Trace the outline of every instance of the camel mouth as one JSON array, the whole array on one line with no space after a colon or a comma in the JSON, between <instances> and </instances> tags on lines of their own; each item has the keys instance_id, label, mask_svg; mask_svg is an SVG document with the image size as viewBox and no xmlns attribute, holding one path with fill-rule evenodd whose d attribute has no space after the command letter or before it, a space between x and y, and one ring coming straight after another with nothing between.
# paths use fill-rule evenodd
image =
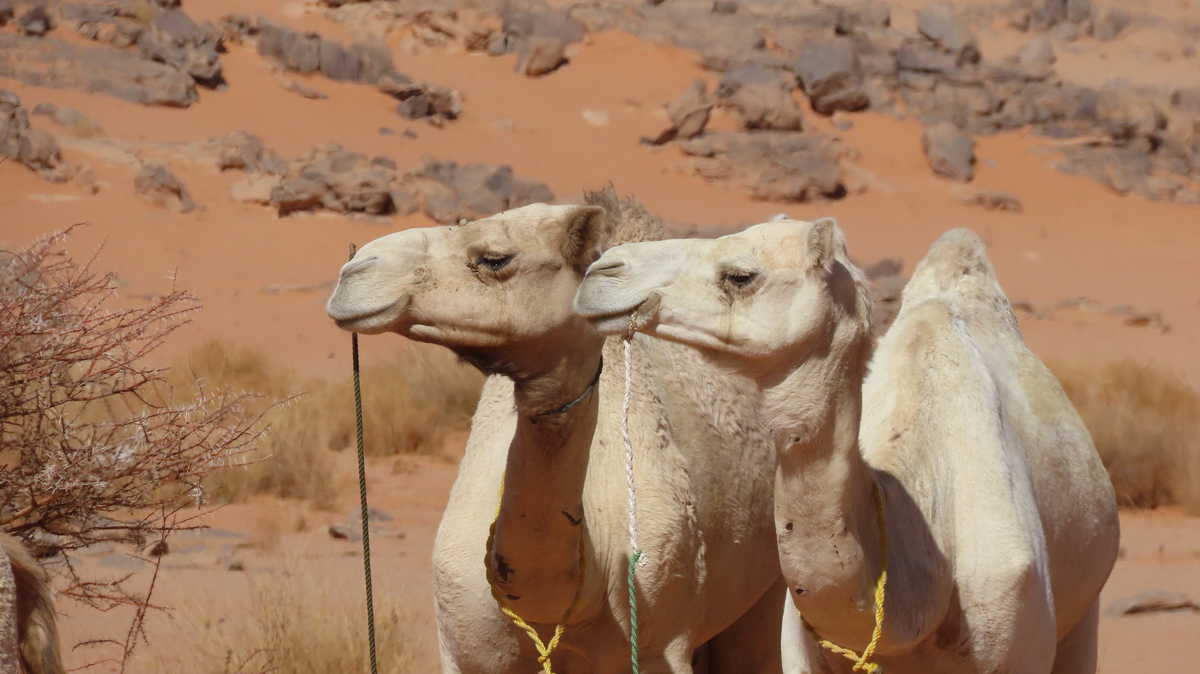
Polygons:
<instances>
[{"instance_id":1,"label":"camel mouth","mask_svg":"<svg viewBox=\"0 0 1200 674\"><path fill-rule=\"evenodd\" d=\"M503 347L506 341L502 336L477 327L454 325L414 322L404 330L404 334L410 338L418 341L442 345L452 349L461 348L471 348L480 349Z\"/></svg>"},{"instance_id":2,"label":"camel mouth","mask_svg":"<svg viewBox=\"0 0 1200 674\"><path fill-rule=\"evenodd\" d=\"M629 336L633 333L643 329L656 320L661 303L661 295L655 291L644 298L631 304L624 309L609 309L602 312L598 311L577 310L599 334L607 336L612 335L618 335Z\"/></svg>"},{"instance_id":3,"label":"camel mouth","mask_svg":"<svg viewBox=\"0 0 1200 674\"><path fill-rule=\"evenodd\" d=\"M353 309L347 310L331 301L327 307L327 312L339 329L366 334L372 334L386 331L398 318L401 301L397 300L376 308L364 310Z\"/></svg>"}]
</instances>

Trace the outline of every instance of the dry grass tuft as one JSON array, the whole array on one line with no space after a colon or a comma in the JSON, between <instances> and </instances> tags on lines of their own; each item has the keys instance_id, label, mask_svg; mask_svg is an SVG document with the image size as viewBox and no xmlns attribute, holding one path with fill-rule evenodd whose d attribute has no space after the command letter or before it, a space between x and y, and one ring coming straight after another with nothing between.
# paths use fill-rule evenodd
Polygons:
<instances>
[{"instance_id":1,"label":"dry grass tuft","mask_svg":"<svg viewBox=\"0 0 1200 674\"><path fill-rule=\"evenodd\" d=\"M272 672L291 674L335 674L370 671L362 596L332 583L330 579L294 561L285 564L282 571L250 579L251 590L244 599L229 599L229 606L201 606L175 614L182 620L197 623L179 631L193 642L172 650L172 655L160 656L155 671L170 671L182 674L254 674ZM428 620L418 620L410 603L392 594L376 594L376 636L379 671L391 674L431 671L436 665L433 630Z\"/></svg>"},{"instance_id":2,"label":"dry grass tuft","mask_svg":"<svg viewBox=\"0 0 1200 674\"><path fill-rule=\"evenodd\" d=\"M1127 507L1153 508L1165 505L1181 505L1193 512L1200 513L1200 396L1178 377L1158 369L1126 359L1097 369L1063 365L1053 369L1088 427L1098 451L1113 481L1119 505Z\"/></svg>"},{"instance_id":3,"label":"dry grass tuft","mask_svg":"<svg viewBox=\"0 0 1200 674\"><path fill-rule=\"evenodd\" d=\"M336 476L334 451L354 447L355 429L352 380L348 377L340 383L309 382L305 392L268 413L269 431L258 456L214 474L207 483L210 498L220 502L239 502L257 494L308 500L318 508L333 509L342 482L350 476ZM363 403L367 454L377 456L436 453L443 445L447 435L467 429L482 385L482 377L439 347L406 342L391 362L363 368ZM262 352L214 340L199 347L175 370L181 377L196 378L215 386L261 394L264 401L279 400L300 390L293 376L273 364Z\"/></svg>"}]
</instances>

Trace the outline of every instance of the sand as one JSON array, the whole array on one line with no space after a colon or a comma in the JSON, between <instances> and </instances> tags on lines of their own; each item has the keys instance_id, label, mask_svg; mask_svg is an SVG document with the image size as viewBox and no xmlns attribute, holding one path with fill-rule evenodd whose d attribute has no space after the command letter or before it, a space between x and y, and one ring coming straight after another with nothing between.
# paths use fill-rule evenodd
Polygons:
<instances>
[{"instance_id":1,"label":"sand","mask_svg":"<svg viewBox=\"0 0 1200 674\"><path fill-rule=\"evenodd\" d=\"M211 337L260 348L302 377L341 377L349 367L349 338L327 319L322 306L348 248L400 228L430 224L421 216L370 219L317 214L278 218L267 208L233 202L228 189L239 178L178 157L167 162L203 208L181 215L148 205L132 193L133 167L114 162L112 145L141 145L147 154L243 128L288 158L330 141L360 152L390 156L403 171L425 157L512 164L518 176L544 181L565 202L610 181L670 221L734 229L783 211L800 218L834 215L847 233L853 256L861 262L900 257L908 272L940 232L959 225L982 233L1007 293L1035 310L1020 313L1027 342L1044 359L1092 366L1127 357L1162 365L1200 387L1200 293L1195 266L1200 243L1200 208L1115 194L1093 181L1057 172L1051 141L1016 132L980 139L975 190L1001 190L1021 199L1022 212L990 212L962 204L958 187L931 174L920 151L920 123L868 113L852 115L853 128L838 132L856 151L866 192L835 202L780 204L752 200L737 187L694 176L680 151L637 143L665 126L662 106L697 79L715 81L691 53L612 32L588 36L565 68L543 79L525 79L513 73L513 58L434 52L404 56L400 68L415 78L463 90L466 100L464 116L440 129L397 116L389 99L369 87L314 78L305 82L329 97L311 101L284 90L252 48L235 45L222 57L229 89L203 92L191 109L148 108L98 95L42 88L0 78L0 88L16 92L28 108L44 101L78 109L100 123L105 135L84 143L40 116L33 123L59 136L65 159L92 167L101 187L95 196L76 184L49 184L13 161L0 163L0 244L9 249L76 222L88 222L67 244L79 254L99 249L95 267L119 274L121 301L136 303L175 284L198 295L205 308L157 357L167 364ZM336 516L269 499L228 507L210 517L214 526L267 545L243 551L247 572L226 571L216 563L226 549L219 536L201 537L200 548L169 557L160 580L160 600L198 613L214 609L216 598L245 597L248 583L296 555L352 590L360 563L352 543L329 540L324 524L342 520L355 503L352 483ZM393 475L391 461L372 464L372 496L397 519L375 549L379 591L412 598L414 630L432 634L428 551L455 470L452 461L416 460L408 474ZM1103 602L1151 588L1169 587L1200 598L1200 521L1175 512L1123 515L1124 554L1103 596ZM1200 80L1196 61L1182 61L1174 33L1151 25L1114 45L1082 41L1060 51L1060 66L1073 80L1095 84L1117 75L1147 82ZM1101 672L1188 671L1193 660L1180 640L1200 633L1200 614L1173 614L1101 619ZM345 31L314 13L300 15L287 3L219 1L188 7L199 20L252 6L273 20L343 39ZM118 619L71 607L63 629L67 641L124 635ZM1088 298L1098 306L1160 313L1170 330L1125 325L1124 316L1102 311L1054 308L1073 298ZM189 629L177 610L172 618L152 618L148 658ZM1021 40L1000 21L980 41L988 55L1014 52ZM1165 21L1197 18L1196 2L1139 3ZM367 365L387 357L401 338L388 336L363 340ZM1144 68L1148 50L1169 52L1168 68ZM86 663L96 655L84 648L68 654L72 666ZM920 2L901 3L896 22L903 26ZM830 121L807 115L812 127L832 132ZM301 517L309 524L305 532L279 522ZM733 121L718 112L712 125L730 129Z\"/></svg>"}]
</instances>

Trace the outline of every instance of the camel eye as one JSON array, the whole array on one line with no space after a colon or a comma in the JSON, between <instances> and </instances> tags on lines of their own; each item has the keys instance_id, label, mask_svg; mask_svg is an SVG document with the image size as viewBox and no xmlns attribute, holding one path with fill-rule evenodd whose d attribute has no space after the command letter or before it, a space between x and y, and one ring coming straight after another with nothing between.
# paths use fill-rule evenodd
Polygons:
<instances>
[{"instance_id":1,"label":"camel eye","mask_svg":"<svg viewBox=\"0 0 1200 674\"><path fill-rule=\"evenodd\" d=\"M723 277L723 281L736 288L745 288L752 284L758 276L757 272L741 270L732 270L724 273Z\"/></svg>"},{"instance_id":2,"label":"camel eye","mask_svg":"<svg viewBox=\"0 0 1200 674\"><path fill-rule=\"evenodd\" d=\"M483 253L476 258L476 263L493 271L499 271L509 264L513 258L513 255L508 255L492 253Z\"/></svg>"}]
</instances>

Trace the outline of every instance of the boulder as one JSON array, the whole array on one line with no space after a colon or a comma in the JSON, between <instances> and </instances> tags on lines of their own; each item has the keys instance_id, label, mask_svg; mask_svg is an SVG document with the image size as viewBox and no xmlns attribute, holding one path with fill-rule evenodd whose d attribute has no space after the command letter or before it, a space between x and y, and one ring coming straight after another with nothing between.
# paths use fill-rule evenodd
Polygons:
<instances>
[{"instance_id":1,"label":"boulder","mask_svg":"<svg viewBox=\"0 0 1200 674\"><path fill-rule=\"evenodd\" d=\"M918 29L921 35L947 52L954 55L959 62L978 62L980 57L976 40L965 20L955 12L949 3L938 3L924 7L917 13Z\"/></svg>"},{"instance_id":2,"label":"boulder","mask_svg":"<svg viewBox=\"0 0 1200 674\"><path fill-rule=\"evenodd\" d=\"M526 40L517 61L516 68L517 72L530 77L542 76L554 71L567 61L565 53L566 45L559 37L551 36L534 35Z\"/></svg>"},{"instance_id":3,"label":"boulder","mask_svg":"<svg viewBox=\"0 0 1200 674\"><path fill-rule=\"evenodd\" d=\"M791 93L796 89L794 78L783 71L763 66L747 66L727 72L722 76L717 89L717 96L724 104L737 112L745 129L800 131L803 127L803 112Z\"/></svg>"},{"instance_id":4,"label":"boulder","mask_svg":"<svg viewBox=\"0 0 1200 674\"><path fill-rule=\"evenodd\" d=\"M955 180L967 182L973 179L975 159L974 152L974 140L952 124L944 122L927 128L922 135L922 147L931 168L936 174Z\"/></svg>"},{"instance_id":5,"label":"boulder","mask_svg":"<svg viewBox=\"0 0 1200 674\"><path fill-rule=\"evenodd\" d=\"M11 77L33 85L103 93L137 103L186 107L196 100L195 84L192 78L173 67L141 58L134 54L105 48L71 44L50 38L32 38L0 33L0 77Z\"/></svg>"},{"instance_id":6,"label":"boulder","mask_svg":"<svg viewBox=\"0 0 1200 674\"><path fill-rule=\"evenodd\" d=\"M390 194L396 177L394 168L383 163L373 161L364 155L346 150L336 144L316 148L295 162L281 181L272 188L270 200L281 216L294 212L320 208L342 213L364 213L374 215L391 214L394 209Z\"/></svg>"},{"instance_id":7,"label":"boulder","mask_svg":"<svg viewBox=\"0 0 1200 674\"><path fill-rule=\"evenodd\" d=\"M653 139L643 139L651 144L660 145L675 139L690 139L703 133L714 103L708 94L706 85L703 80L696 80L683 95L666 105L667 113L671 123L669 127Z\"/></svg>"},{"instance_id":8,"label":"boulder","mask_svg":"<svg viewBox=\"0 0 1200 674\"><path fill-rule=\"evenodd\" d=\"M58 144L53 136L43 131L31 127L27 112L22 106L19 97L10 92L0 90L0 155L16 161L49 180L61 183L70 177L67 166L62 161Z\"/></svg>"},{"instance_id":9,"label":"boulder","mask_svg":"<svg viewBox=\"0 0 1200 674\"><path fill-rule=\"evenodd\" d=\"M838 5L833 9L836 13L835 33L842 35L847 35L869 33L877 33L890 27L890 8L886 2L871 0L866 0L855 4Z\"/></svg>"},{"instance_id":10,"label":"boulder","mask_svg":"<svg viewBox=\"0 0 1200 674\"><path fill-rule=\"evenodd\" d=\"M834 142L825 136L782 132L758 131L748 132L708 134L679 144L684 153L697 158L694 165L697 174L709 179L731 179L743 185L754 198L772 201L807 201L842 198L846 192L840 162L840 151Z\"/></svg>"},{"instance_id":11,"label":"boulder","mask_svg":"<svg viewBox=\"0 0 1200 674\"><path fill-rule=\"evenodd\" d=\"M46 34L55 26L52 18L43 5L35 5L19 17L16 22L18 31L21 35L40 37Z\"/></svg>"},{"instance_id":12,"label":"boulder","mask_svg":"<svg viewBox=\"0 0 1200 674\"><path fill-rule=\"evenodd\" d=\"M482 164L461 164L451 161L428 160L421 169L405 177L404 183L407 189L416 195L423 211L438 223L454 223L463 218L472 220L505 210L536 202L551 202L554 198L553 193L543 183L518 179L511 167Z\"/></svg>"},{"instance_id":13,"label":"boulder","mask_svg":"<svg viewBox=\"0 0 1200 674\"><path fill-rule=\"evenodd\" d=\"M182 11L174 8L156 13L147 29L140 33L137 43L144 56L152 60L171 65L188 74L197 82L211 86L218 84L222 81L220 60L217 51L217 38L215 33L203 29Z\"/></svg>"},{"instance_id":14,"label":"boulder","mask_svg":"<svg viewBox=\"0 0 1200 674\"><path fill-rule=\"evenodd\" d=\"M847 38L835 38L826 40L809 42L801 50L792 67L803 89L808 96L814 109L819 113L829 115L838 110L852 111L864 109L870 104L864 88L862 71L853 41Z\"/></svg>"},{"instance_id":15,"label":"boulder","mask_svg":"<svg viewBox=\"0 0 1200 674\"><path fill-rule=\"evenodd\" d=\"M1109 41L1118 37L1124 29L1128 27L1131 22L1129 14L1119 9L1111 8L1105 10L1093 19L1091 25L1091 33L1094 38L1101 41Z\"/></svg>"},{"instance_id":16,"label":"boulder","mask_svg":"<svg viewBox=\"0 0 1200 674\"><path fill-rule=\"evenodd\" d=\"M547 8L516 8L509 5L502 14L502 31L489 41L489 52L495 53L518 52L516 71L530 77L542 76L552 72L566 63L566 50L567 46L582 39L586 31L584 25L563 11Z\"/></svg>"},{"instance_id":17,"label":"boulder","mask_svg":"<svg viewBox=\"0 0 1200 674\"><path fill-rule=\"evenodd\" d=\"M1052 70L1056 57L1051 41L1046 36L1036 36L1023 46L1016 55L1017 64L1031 74L1045 74Z\"/></svg>"},{"instance_id":18,"label":"boulder","mask_svg":"<svg viewBox=\"0 0 1200 674\"><path fill-rule=\"evenodd\" d=\"M183 182L164 166L157 164L146 164L135 177L134 184L135 191L140 197L157 206L184 213L194 210L196 206Z\"/></svg>"},{"instance_id":19,"label":"boulder","mask_svg":"<svg viewBox=\"0 0 1200 674\"><path fill-rule=\"evenodd\" d=\"M14 11L13 0L0 0L0 26L3 26L14 18L15 13Z\"/></svg>"}]
</instances>

